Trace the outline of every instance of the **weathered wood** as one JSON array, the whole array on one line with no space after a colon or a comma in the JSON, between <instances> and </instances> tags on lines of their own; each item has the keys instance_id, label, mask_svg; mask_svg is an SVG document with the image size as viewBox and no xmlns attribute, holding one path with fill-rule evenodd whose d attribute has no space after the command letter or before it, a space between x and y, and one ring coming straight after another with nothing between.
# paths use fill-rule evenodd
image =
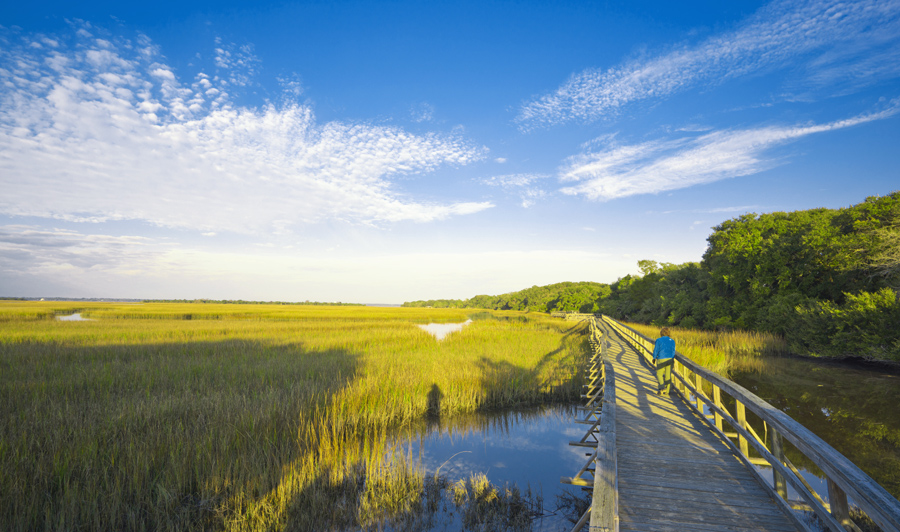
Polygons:
<instances>
[{"instance_id":1,"label":"weathered wood","mask_svg":"<svg viewBox=\"0 0 900 532\"><path fill-rule=\"evenodd\" d=\"M577 532L581 530L588 522L590 517L591 509L589 506L588 508L574 526L571 532Z\"/></svg>"},{"instance_id":2,"label":"weathered wood","mask_svg":"<svg viewBox=\"0 0 900 532\"><path fill-rule=\"evenodd\" d=\"M702 389L702 377L700 374L694 373L695 381L695 387L699 394L703 394ZM702 411L702 405L701 400L698 395L695 400L696 400L696 405L697 409Z\"/></svg>"},{"instance_id":3,"label":"weathered wood","mask_svg":"<svg viewBox=\"0 0 900 532\"><path fill-rule=\"evenodd\" d=\"M647 525L648 529L671 530L744 530L752 529L797 530L797 526L749 471L726 445L724 437L716 434L678 395L656 396L655 375L641 360L647 353L634 352L622 341L616 340L610 347L607 358L614 368L615 384L617 464L620 528L638 530ZM651 505L671 501L675 508L675 514L666 511L665 507ZM696 393L700 401L709 400L703 393ZM685 393L696 388L680 387ZM683 506L685 511L678 511L677 506ZM604 397L604 416L607 405ZM754 521L765 526L753 525Z\"/></svg>"},{"instance_id":4,"label":"weathered wood","mask_svg":"<svg viewBox=\"0 0 900 532\"><path fill-rule=\"evenodd\" d=\"M616 393L615 374L612 366L607 357L603 357L604 370L606 378L604 384L604 394L600 429L598 437L597 457L595 469L594 486L590 518L590 524L591 530L598 530L606 532L613 532L618 531L618 485L616 431ZM603 344L607 344L608 340L604 338Z\"/></svg>"},{"instance_id":5,"label":"weathered wood","mask_svg":"<svg viewBox=\"0 0 900 532\"><path fill-rule=\"evenodd\" d=\"M774 458L762 442L752 436L748 430L725 412L721 412L726 419L743 438L762 456L773 469L784 474L798 492L814 510L818 518L833 532L841 532L841 526L825 508L817 504L817 496L807 483L790 474L789 470L785 465ZM789 508L785 501L775 492L773 487L769 486L752 466L752 462L745 452L739 449L729 440L724 440L728 445L734 448L739 459L747 464L751 471L757 474L760 482L766 489L772 493L774 499L781 505L787 509ZM717 408L709 401L708 406L712 408Z\"/></svg>"},{"instance_id":6,"label":"weathered wood","mask_svg":"<svg viewBox=\"0 0 900 532\"><path fill-rule=\"evenodd\" d=\"M713 396L714 404L719 408L724 410L724 406L722 402L721 395L721 389L717 386L713 384ZM723 417L717 412L713 415L715 415L715 425L718 430L724 432L722 423Z\"/></svg>"},{"instance_id":7,"label":"weathered wood","mask_svg":"<svg viewBox=\"0 0 900 532\"><path fill-rule=\"evenodd\" d=\"M736 406L737 422L739 428L746 429L746 412L744 404L739 401ZM739 435L739 440L740 451L744 456L748 456L748 442L746 437Z\"/></svg>"},{"instance_id":8,"label":"weathered wood","mask_svg":"<svg viewBox=\"0 0 900 532\"><path fill-rule=\"evenodd\" d=\"M850 461L810 431L779 410L765 402L741 386L702 367L680 354L676 352L676 364L680 364L694 372L702 375L708 381L736 399L738 404L744 405L790 442L803 454L815 463L831 481L856 502L864 512L884 530L900 530L900 503ZM636 332L604 316L606 323L614 322L617 330L621 327L630 331L628 335L641 339L640 348L645 350L650 340Z\"/></svg>"},{"instance_id":9,"label":"weathered wood","mask_svg":"<svg viewBox=\"0 0 900 532\"><path fill-rule=\"evenodd\" d=\"M828 496L832 514L839 523L846 528L849 528L852 523L849 516L849 506L846 493L835 483L829 478L827 482L828 492Z\"/></svg>"},{"instance_id":10,"label":"weathered wood","mask_svg":"<svg viewBox=\"0 0 900 532\"><path fill-rule=\"evenodd\" d=\"M780 463L784 463L784 454L782 438L780 434L776 430L772 430L771 435L771 450L773 455ZM784 475L777 471L773 470L774 488L781 498L786 499L788 498L786 481Z\"/></svg>"}]
</instances>

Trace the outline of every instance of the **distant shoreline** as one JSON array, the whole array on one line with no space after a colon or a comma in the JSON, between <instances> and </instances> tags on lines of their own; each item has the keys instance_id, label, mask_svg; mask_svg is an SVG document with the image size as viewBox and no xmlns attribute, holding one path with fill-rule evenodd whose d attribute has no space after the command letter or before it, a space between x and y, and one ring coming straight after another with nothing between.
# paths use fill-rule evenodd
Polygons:
<instances>
[{"instance_id":1,"label":"distant shoreline","mask_svg":"<svg viewBox=\"0 0 900 532\"><path fill-rule=\"evenodd\" d=\"M83 298L61 297L0 297L0 301L24 301L81 302L98 302L121 303L141 303L155 300L144 298ZM402 307L400 303L393 304L387 303L330 303L308 302L293 302L271 301L269 302L244 302L252 304L281 304L302 305L306 304L313 305L327 305L331 304L340 305L355 305L371 307ZM185 300L186 303L205 302L200 300ZM231 300L230 303L238 304L238 300ZM221 303L221 301L214 301L210 300L209 303Z\"/></svg>"}]
</instances>

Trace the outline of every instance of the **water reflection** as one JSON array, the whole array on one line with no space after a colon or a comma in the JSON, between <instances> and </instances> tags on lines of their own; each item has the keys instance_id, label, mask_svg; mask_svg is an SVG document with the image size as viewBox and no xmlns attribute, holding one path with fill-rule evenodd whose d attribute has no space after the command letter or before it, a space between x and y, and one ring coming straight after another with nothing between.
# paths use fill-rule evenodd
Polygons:
<instances>
[{"instance_id":1,"label":"water reflection","mask_svg":"<svg viewBox=\"0 0 900 532\"><path fill-rule=\"evenodd\" d=\"M533 493L543 495L544 517L533 522L533 530L550 531L570 530L572 525L557 508L556 498L574 488L560 483L560 476L569 476L578 470L587 459L585 449L569 446L567 442L580 438L584 431L573 422L575 407L556 406L547 408L469 415L446 420L436 416L429 416L429 420L406 429L396 439L397 450L420 464L427 473L445 475L453 482L482 472L496 486L514 485L523 491L530 488Z\"/></svg>"},{"instance_id":2,"label":"water reflection","mask_svg":"<svg viewBox=\"0 0 900 532\"><path fill-rule=\"evenodd\" d=\"M87 318L82 318L80 313L74 313L74 314L63 316L57 316L57 319L61 321L95 321Z\"/></svg>"},{"instance_id":3,"label":"water reflection","mask_svg":"<svg viewBox=\"0 0 900 532\"><path fill-rule=\"evenodd\" d=\"M816 434L853 462L894 496L900 498L900 417L896 413L900 398L900 376L895 369L863 364L787 358L766 358L764 369L733 374L733 380L784 412ZM820 475L816 466L786 442L786 454L797 467ZM811 484L818 489L823 482L817 479Z\"/></svg>"},{"instance_id":4,"label":"water reflection","mask_svg":"<svg viewBox=\"0 0 900 532\"><path fill-rule=\"evenodd\" d=\"M473 320L469 319L467 321L460 323L430 323L426 325L421 324L417 325L422 329L431 334L438 340L442 340L450 333L462 330L465 326L470 324Z\"/></svg>"}]
</instances>

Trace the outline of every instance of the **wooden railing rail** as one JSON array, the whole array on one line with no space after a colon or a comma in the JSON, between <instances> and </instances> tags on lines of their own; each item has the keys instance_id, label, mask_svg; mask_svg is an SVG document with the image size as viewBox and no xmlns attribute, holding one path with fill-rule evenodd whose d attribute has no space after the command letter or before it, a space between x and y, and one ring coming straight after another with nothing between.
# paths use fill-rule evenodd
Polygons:
<instances>
[{"instance_id":1,"label":"wooden railing rail","mask_svg":"<svg viewBox=\"0 0 900 532\"><path fill-rule=\"evenodd\" d=\"M598 441L590 524L592 532L619 532L618 497L618 477L616 439L616 391L613 367L608 354L609 343L607 334L603 334L596 318L590 320L591 327L601 338L601 356L604 378L604 382L602 398L601 419Z\"/></svg>"},{"instance_id":2,"label":"wooden railing rail","mask_svg":"<svg viewBox=\"0 0 900 532\"><path fill-rule=\"evenodd\" d=\"M858 526L850 519L848 497L884 531L900 531L900 502L849 460L817 436L784 413L732 381L698 365L680 353L676 353L674 368L675 386L685 401L729 444L769 490L777 502L794 515L790 508L800 506L813 511L827 528L834 532L859 531ZM788 441L819 468L826 477L828 489L827 502L808 484L791 461L784 455L783 438ZM652 360L654 341L623 324L604 315L601 319L630 342L648 361ZM746 420L746 410L750 410L765 423L769 435L768 442L759 436ZM769 485L752 465L769 465L773 470L773 483ZM803 504L788 500L787 483L803 498ZM734 413L730 412L722 400L722 391L735 400ZM752 457L749 452L751 446L760 457ZM802 529L806 524L797 520ZM726 432L724 424L731 429Z\"/></svg>"},{"instance_id":3,"label":"wooden railing rail","mask_svg":"<svg viewBox=\"0 0 900 532\"><path fill-rule=\"evenodd\" d=\"M587 401L582 409L586 417L575 421L590 425L582 440L570 442L570 445L595 448L589 460L574 477L562 477L561 482L587 488L592 487L593 495L592 504L576 523L570 532L580 532L589 522L591 531L619 532L618 503L618 475L615 430L616 414L614 374L608 355L609 344L608 333L603 331L599 320L588 314L590 341L592 349L587 378L586 393L581 396ZM584 475L589 472L594 476L588 481Z\"/></svg>"}]
</instances>

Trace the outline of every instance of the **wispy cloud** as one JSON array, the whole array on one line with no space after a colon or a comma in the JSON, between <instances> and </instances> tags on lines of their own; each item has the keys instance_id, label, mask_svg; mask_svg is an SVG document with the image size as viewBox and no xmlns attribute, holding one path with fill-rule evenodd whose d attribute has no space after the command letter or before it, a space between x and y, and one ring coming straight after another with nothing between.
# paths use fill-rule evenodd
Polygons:
<instances>
[{"instance_id":1,"label":"wispy cloud","mask_svg":"<svg viewBox=\"0 0 900 532\"><path fill-rule=\"evenodd\" d=\"M785 127L774 126L743 130L718 131L693 138L646 142L634 145L614 145L602 151L583 154L570 158L560 170L560 180L580 183L561 189L564 194L583 195L594 200L606 200L640 194L657 193L730 178L754 174L775 166L778 162L763 155L767 150L812 134L840 129L889 117L900 111L895 100L890 108L883 111L820 125Z\"/></svg>"},{"instance_id":2,"label":"wispy cloud","mask_svg":"<svg viewBox=\"0 0 900 532\"><path fill-rule=\"evenodd\" d=\"M430 122L434 120L435 109L433 105L423 102L424 103L419 103L412 106L410 112L411 119L415 122L419 123L426 122Z\"/></svg>"},{"instance_id":3,"label":"wispy cloud","mask_svg":"<svg viewBox=\"0 0 900 532\"><path fill-rule=\"evenodd\" d=\"M165 226L199 230L248 232L287 231L296 226L328 220L368 223L409 220L422 222L476 212L493 206L488 202L421 203L397 190L393 177L428 173L444 165L465 165L485 157L487 151L456 135L416 134L397 128L345 122L318 123L309 107L296 103L247 109L234 105L227 89L244 81L200 73L189 83L183 83L147 37L131 40L95 37L99 29L84 25L75 36L53 39L7 32L0 36L0 181L0 214L94 221L138 219ZM254 67L252 50L230 50L220 43L217 60L219 69Z\"/></svg>"},{"instance_id":4,"label":"wispy cloud","mask_svg":"<svg viewBox=\"0 0 900 532\"><path fill-rule=\"evenodd\" d=\"M121 297L233 298L300 301L308 299L324 301L389 302L438 297L470 297L475 294L510 291L537 283L544 284L570 278L612 277L633 265L633 260L613 257L608 253L557 248L522 250L497 250L478 252L461 249L436 253L407 250L371 253L305 253L267 248L226 250L175 244L162 238L90 234L86 231L18 225L0 226L0 294L14 296ZM526 264L530 267L509 269L509 264ZM78 229L102 230L101 226L84 226ZM434 278L446 280L436 284Z\"/></svg>"},{"instance_id":5,"label":"wispy cloud","mask_svg":"<svg viewBox=\"0 0 900 532\"><path fill-rule=\"evenodd\" d=\"M164 253L159 242L144 237L134 236L90 235L66 229L48 229L24 225L0 225L0 272L8 275L26 272L30 275L52 275L76 271L107 275L129 275L137 270L145 274L160 266L159 258ZM171 243L165 246L171 248Z\"/></svg>"},{"instance_id":6,"label":"wispy cloud","mask_svg":"<svg viewBox=\"0 0 900 532\"><path fill-rule=\"evenodd\" d=\"M808 0L803 2L783 1L775 2L764 8L734 31L711 37L697 45L686 45L659 56L637 60L607 70L591 69L575 74L556 91L523 105L515 121L524 129L575 121L592 121L607 115L632 102L663 97L703 84L717 82L767 70L791 67L796 78L788 89L803 91L826 87L831 91L846 91L900 76L900 0L864 0L849 2L838 0Z\"/></svg>"},{"instance_id":7,"label":"wispy cloud","mask_svg":"<svg viewBox=\"0 0 900 532\"><path fill-rule=\"evenodd\" d=\"M521 201L520 205L524 208L531 207L540 199L547 195L547 191L535 184L538 182L552 177L547 174L525 173L519 174L509 174L489 177L481 180L482 183L489 186L499 187L510 193L518 195Z\"/></svg>"}]
</instances>

